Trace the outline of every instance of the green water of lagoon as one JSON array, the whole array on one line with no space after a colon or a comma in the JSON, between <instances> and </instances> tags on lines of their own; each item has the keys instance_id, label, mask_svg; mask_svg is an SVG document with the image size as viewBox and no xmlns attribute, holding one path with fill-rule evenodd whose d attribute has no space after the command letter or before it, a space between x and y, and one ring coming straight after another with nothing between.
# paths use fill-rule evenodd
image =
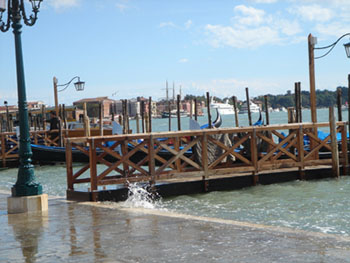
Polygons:
<instances>
[{"instance_id":1,"label":"green water of lagoon","mask_svg":"<svg viewBox=\"0 0 350 263\"><path fill-rule=\"evenodd\" d=\"M350 192L350 177L342 177L338 179L333 179L310 181L299 181L263 186L257 186L235 191L215 192L204 194L178 197L161 200L151 206L157 209L163 209L187 214L221 218L269 225L273 225L350 236L350 206L349 202ZM44 192L52 196L65 197L65 192L67 188L66 179L66 169L64 165L55 165L53 166L35 166L35 172L37 179L43 186ZM9 191L15 182L17 175L17 169L5 169L0 171L0 190ZM270 114L270 124L279 124L286 123L287 112L275 112ZM168 127L167 119L153 119L153 131L166 131ZM328 109L319 109L318 114L318 122L328 122ZM223 127L232 127L235 119L232 115L223 116ZM244 126L248 122L247 115L239 115L240 126ZM303 115L303 121L309 121L310 111L304 110ZM181 118L183 130L188 127L188 118ZM177 128L177 119L172 119L172 128ZM206 123L206 116L198 118L201 124ZM347 112L343 112L343 120L347 120ZM258 114L253 114L253 122L258 118ZM135 128L135 122L131 120L131 129ZM81 190L86 190L88 185L81 185ZM98 167L103 170L103 165Z\"/></svg>"}]
</instances>

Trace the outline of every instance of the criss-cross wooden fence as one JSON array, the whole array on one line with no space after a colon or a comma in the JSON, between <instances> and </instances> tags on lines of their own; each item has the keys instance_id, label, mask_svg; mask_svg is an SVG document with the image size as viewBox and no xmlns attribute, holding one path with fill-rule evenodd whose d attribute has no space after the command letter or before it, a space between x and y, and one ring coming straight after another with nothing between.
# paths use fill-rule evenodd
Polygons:
<instances>
[{"instance_id":1,"label":"criss-cross wooden fence","mask_svg":"<svg viewBox=\"0 0 350 263\"><path fill-rule=\"evenodd\" d=\"M0 157L3 167L6 167L6 162L9 160L15 160L19 158L18 152L19 146L18 138L15 132L4 132L0 134ZM49 146L59 146L60 142L60 138L58 135L60 130L51 130L53 131L45 130L40 130L36 131L30 131L30 135L31 143L33 144ZM84 132L82 129L78 130L67 130L63 129L61 134L63 142L65 138L83 136ZM91 133L94 135L98 135L100 130L96 129L91 129ZM110 130L104 130L104 134L110 134L113 132Z\"/></svg>"},{"instance_id":2,"label":"criss-cross wooden fence","mask_svg":"<svg viewBox=\"0 0 350 263\"><path fill-rule=\"evenodd\" d=\"M3 132L5 133L0 133L1 138L0 147L0 157L2 162L2 166L6 168L6 161L10 159L18 159L19 142L17 136L15 132ZM37 144L49 146L58 146L59 141L59 137L51 138L50 133L50 131L46 131L43 130L39 131L30 131L30 135L31 141L33 144ZM55 132L57 131L52 131Z\"/></svg>"},{"instance_id":3,"label":"criss-cross wooden fence","mask_svg":"<svg viewBox=\"0 0 350 263\"><path fill-rule=\"evenodd\" d=\"M178 178L190 178L201 177L204 181L214 176L230 175L234 176L244 172L251 173L257 183L259 173L266 170L272 170L284 168L299 168L301 180L304 169L308 166L331 165L336 166L335 159L343 168L345 174L348 164L346 122L336 122L336 131L332 133L341 137L341 141L331 144L331 135L321 139L316 135L317 129L329 129L329 123L307 123L235 128L211 129L192 131L170 132L122 135L98 137L74 138L66 139L66 153L68 190L74 191L74 185L82 183L90 183L90 192L95 192L102 186L117 184L128 184L134 182L149 182L153 184L160 180ZM73 167L74 157L76 151L89 156L89 163L82 167ZM340 175L334 170L335 175Z\"/></svg>"}]
</instances>

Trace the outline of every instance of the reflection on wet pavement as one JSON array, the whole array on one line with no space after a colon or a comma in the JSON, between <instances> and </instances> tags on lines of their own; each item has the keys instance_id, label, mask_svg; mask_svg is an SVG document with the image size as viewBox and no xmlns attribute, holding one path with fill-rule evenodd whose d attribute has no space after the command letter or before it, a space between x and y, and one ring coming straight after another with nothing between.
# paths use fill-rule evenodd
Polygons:
<instances>
[{"instance_id":1,"label":"reflection on wet pavement","mask_svg":"<svg viewBox=\"0 0 350 263\"><path fill-rule=\"evenodd\" d=\"M83 204L66 201L62 199L50 199L49 204L49 210L47 214L36 213L28 214L6 215L6 195L0 195L0 238L1 242L0 253L0 262L333 262L350 262L350 238L340 236L292 230L284 228L266 227L259 225L236 223L232 221L170 214L165 211L153 211L123 208L115 204Z\"/></svg>"}]
</instances>

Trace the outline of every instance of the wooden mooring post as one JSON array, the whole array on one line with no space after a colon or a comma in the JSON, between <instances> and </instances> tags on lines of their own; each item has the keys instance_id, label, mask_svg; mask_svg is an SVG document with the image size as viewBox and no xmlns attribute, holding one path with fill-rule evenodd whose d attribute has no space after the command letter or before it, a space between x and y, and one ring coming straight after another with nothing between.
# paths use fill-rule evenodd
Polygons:
<instances>
[{"instance_id":1,"label":"wooden mooring post","mask_svg":"<svg viewBox=\"0 0 350 263\"><path fill-rule=\"evenodd\" d=\"M339 156L337 138L337 134L335 121L334 110L333 106L332 106L330 107L329 108L329 113L330 133L331 138L332 158L332 168L334 176L338 177L340 176L339 163Z\"/></svg>"},{"instance_id":2,"label":"wooden mooring post","mask_svg":"<svg viewBox=\"0 0 350 263\"><path fill-rule=\"evenodd\" d=\"M103 136L103 114L104 116L103 108L103 104L101 101L99 104L99 128L100 136Z\"/></svg>"},{"instance_id":3,"label":"wooden mooring post","mask_svg":"<svg viewBox=\"0 0 350 263\"><path fill-rule=\"evenodd\" d=\"M149 131L147 132L152 132L152 97L149 97L149 109L148 116L149 114L148 118L149 124L148 123Z\"/></svg>"},{"instance_id":4,"label":"wooden mooring post","mask_svg":"<svg viewBox=\"0 0 350 263\"><path fill-rule=\"evenodd\" d=\"M141 122L142 126L141 124L142 128L142 132L144 133L146 132L145 129L145 105L143 99L141 102L141 120L142 124Z\"/></svg>"},{"instance_id":5,"label":"wooden mooring post","mask_svg":"<svg viewBox=\"0 0 350 263\"><path fill-rule=\"evenodd\" d=\"M232 97L234 111L235 119L235 126L238 127L239 127L238 112L237 101L237 97L235 96Z\"/></svg>"},{"instance_id":6,"label":"wooden mooring post","mask_svg":"<svg viewBox=\"0 0 350 263\"><path fill-rule=\"evenodd\" d=\"M181 121L180 110L181 110L180 106L180 102L181 98L179 94L177 96L177 119L178 127L178 131L181 131Z\"/></svg>"},{"instance_id":7,"label":"wooden mooring post","mask_svg":"<svg viewBox=\"0 0 350 263\"><path fill-rule=\"evenodd\" d=\"M348 130L350 133L350 74L348 74ZM349 147L349 144L348 145Z\"/></svg>"},{"instance_id":8,"label":"wooden mooring post","mask_svg":"<svg viewBox=\"0 0 350 263\"><path fill-rule=\"evenodd\" d=\"M341 88L337 88L337 101L338 117L338 121L342 121L342 92Z\"/></svg>"},{"instance_id":9,"label":"wooden mooring post","mask_svg":"<svg viewBox=\"0 0 350 263\"><path fill-rule=\"evenodd\" d=\"M270 124L269 117L269 110L268 99L267 95L264 95L265 112L266 120L266 125L269 125Z\"/></svg>"},{"instance_id":10,"label":"wooden mooring post","mask_svg":"<svg viewBox=\"0 0 350 263\"><path fill-rule=\"evenodd\" d=\"M302 121L302 108L301 101L301 84L300 82L296 82L295 85L295 100L296 118L296 122L301 123Z\"/></svg>"},{"instance_id":11,"label":"wooden mooring post","mask_svg":"<svg viewBox=\"0 0 350 263\"><path fill-rule=\"evenodd\" d=\"M140 122L139 113L136 113L135 119L136 123L136 132L139 133L140 133L140 125L139 120Z\"/></svg>"},{"instance_id":12,"label":"wooden mooring post","mask_svg":"<svg viewBox=\"0 0 350 263\"><path fill-rule=\"evenodd\" d=\"M125 115L127 130L127 134L131 133L130 127L130 123L129 114L128 100L126 98L125 103Z\"/></svg>"},{"instance_id":13,"label":"wooden mooring post","mask_svg":"<svg viewBox=\"0 0 350 263\"><path fill-rule=\"evenodd\" d=\"M168 104L168 115L169 113L168 120L168 130L171 131L171 117L172 119L171 112L171 103L169 99Z\"/></svg>"},{"instance_id":14,"label":"wooden mooring post","mask_svg":"<svg viewBox=\"0 0 350 263\"><path fill-rule=\"evenodd\" d=\"M246 97L247 103L248 114L249 126L252 126L252 121L250 107L249 91L248 87L245 88L246 93Z\"/></svg>"},{"instance_id":15,"label":"wooden mooring post","mask_svg":"<svg viewBox=\"0 0 350 263\"><path fill-rule=\"evenodd\" d=\"M212 128L211 114L210 109L210 97L209 92L206 92L207 108L208 120L209 128Z\"/></svg>"},{"instance_id":16,"label":"wooden mooring post","mask_svg":"<svg viewBox=\"0 0 350 263\"><path fill-rule=\"evenodd\" d=\"M194 111L195 121L199 120L198 119L198 106L197 102L198 104L196 97L194 100Z\"/></svg>"}]
</instances>

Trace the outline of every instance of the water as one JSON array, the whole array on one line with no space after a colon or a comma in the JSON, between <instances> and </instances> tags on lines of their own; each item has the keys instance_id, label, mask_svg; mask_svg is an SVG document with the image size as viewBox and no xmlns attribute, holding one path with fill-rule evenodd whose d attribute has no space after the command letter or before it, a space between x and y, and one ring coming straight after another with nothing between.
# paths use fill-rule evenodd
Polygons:
<instances>
[{"instance_id":1,"label":"water","mask_svg":"<svg viewBox=\"0 0 350 263\"><path fill-rule=\"evenodd\" d=\"M289 227L326 233L331 233L350 237L350 206L348 201L350 190L350 177L343 177L338 180L334 179L313 181L300 181L264 186L258 186L235 191L219 192L198 195L184 196L155 201L138 185L131 185L132 195L122 205L128 207L142 207L152 209L160 209L194 215L236 220L262 224ZM66 180L66 169L64 165L57 165L53 166L35 166L35 173L38 180L43 186L45 192L52 196L65 197L67 187ZM0 171L0 190L9 191L15 182L17 175L17 169L5 169ZM287 112L270 113L270 124L286 123ZM153 129L160 132L168 129L167 119L153 119ZM318 114L318 122L328 122L328 109L319 109ZM234 116L223 116L223 127L232 127L234 123ZM310 110L303 110L303 121L310 121ZM240 125L245 125L248 121L246 115L239 115ZM184 131L188 126L188 118L182 118L182 126ZM203 125L206 121L206 117L199 117L199 122ZM87 190L88 185L80 185L78 189ZM177 122L174 118L172 127L177 128ZM343 119L347 120L347 112L343 112ZM135 130L135 122L131 121L131 128ZM258 118L258 114L253 114L253 121ZM98 168L103 170L103 165Z\"/></svg>"},{"instance_id":2,"label":"water","mask_svg":"<svg viewBox=\"0 0 350 263\"><path fill-rule=\"evenodd\" d=\"M136 183L134 183L129 185L129 192L128 197L126 201L122 203L122 207L137 208L159 209L162 209L162 203L160 200L156 201L154 197L146 188L147 186Z\"/></svg>"},{"instance_id":3,"label":"water","mask_svg":"<svg viewBox=\"0 0 350 263\"><path fill-rule=\"evenodd\" d=\"M259 186L243 189L238 191L216 192L212 192L207 194L187 196L181 196L170 199L166 199L162 201L162 207L171 210L187 214L221 218L263 224L296 228L300 229L350 236L350 206L348 201L350 190L350 177L342 177L338 180L334 179L314 181L300 181L264 186Z\"/></svg>"},{"instance_id":4,"label":"water","mask_svg":"<svg viewBox=\"0 0 350 263\"><path fill-rule=\"evenodd\" d=\"M270 124L284 124L288 122L288 117L287 112L270 112L269 115ZM152 119L152 130L155 132L164 131L168 131L168 119ZM235 119L234 115L221 115L223 122L221 127L226 128L235 127ZM329 112L328 108L317 109L317 122L329 122ZM247 114L238 114L239 126L248 126L249 123ZM302 112L302 118L303 122L311 122L311 113L309 109L303 109ZM181 120L181 130L189 130L189 118L184 116ZM200 125L208 123L208 118L206 114L203 116L198 116L198 121ZM178 127L176 118L171 118L171 131L177 131ZM130 124L130 128L134 131L136 131L136 121L131 119ZM253 123L257 121L259 117L259 113L252 113L252 121ZM342 119L346 121L348 118L348 111L342 111ZM214 121L216 117L216 110L211 110L212 121ZM265 118L265 113L262 113L264 120ZM142 129L141 126L140 124L140 129Z\"/></svg>"}]
</instances>

